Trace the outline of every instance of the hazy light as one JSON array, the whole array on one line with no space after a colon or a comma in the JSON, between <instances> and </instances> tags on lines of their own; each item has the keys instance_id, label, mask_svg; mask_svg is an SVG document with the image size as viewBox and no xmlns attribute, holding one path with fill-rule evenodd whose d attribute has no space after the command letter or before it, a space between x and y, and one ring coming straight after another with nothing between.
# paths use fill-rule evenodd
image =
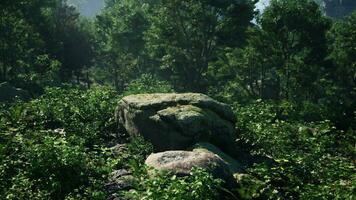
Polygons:
<instances>
[{"instance_id":1,"label":"hazy light","mask_svg":"<svg viewBox=\"0 0 356 200\"><path fill-rule=\"evenodd\" d=\"M78 9L81 15L88 17L93 17L99 13L101 9L103 9L105 5L105 0L68 0L68 3L71 4L75 5Z\"/></svg>"}]
</instances>

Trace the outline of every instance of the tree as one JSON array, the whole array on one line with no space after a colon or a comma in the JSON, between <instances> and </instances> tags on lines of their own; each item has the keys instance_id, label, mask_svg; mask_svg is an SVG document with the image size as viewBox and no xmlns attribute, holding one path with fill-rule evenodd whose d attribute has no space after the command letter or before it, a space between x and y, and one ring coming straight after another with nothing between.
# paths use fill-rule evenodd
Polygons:
<instances>
[{"instance_id":1,"label":"tree","mask_svg":"<svg viewBox=\"0 0 356 200\"><path fill-rule=\"evenodd\" d=\"M328 37L328 60L332 63L328 68L322 83L326 91L324 101L330 109L331 118L338 123L339 127L345 128L355 123L351 121L354 119L354 113L356 94L356 16L356 12L353 12L350 16L346 17L342 20L335 22L327 35Z\"/></svg>"},{"instance_id":2,"label":"tree","mask_svg":"<svg viewBox=\"0 0 356 200\"><path fill-rule=\"evenodd\" d=\"M330 58L336 67L332 73L334 79L338 84L346 89L351 92L354 88L356 83L356 45L356 11L349 16L340 21L334 22L332 29L328 32L329 46L329 60Z\"/></svg>"},{"instance_id":3,"label":"tree","mask_svg":"<svg viewBox=\"0 0 356 200\"><path fill-rule=\"evenodd\" d=\"M91 65L92 49L92 39L90 33L79 22L79 14L74 7L68 6L66 0L49 0L45 1L35 0L26 1L22 0L18 1L10 1L6 0L0 4L1 11L4 15L0 23L1 29L1 44L0 49L1 53L0 70L0 81L9 81L15 84L31 89L42 84L55 83L49 77L56 80L55 75L60 75L62 81L70 81L75 73L78 78L82 69Z\"/></svg>"},{"instance_id":4,"label":"tree","mask_svg":"<svg viewBox=\"0 0 356 200\"><path fill-rule=\"evenodd\" d=\"M96 18L97 36L97 42L99 46L97 53L98 57L98 61L102 66L98 68L106 72L104 76L107 79L111 80L116 89L122 91L124 88L125 84L138 77L139 73L144 72L144 43L143 36L144 32L147 28L147 15L145 5L140 2L132 0L125 0L123 1L108 1L106 9Z\"/></svg>"},{"instance_id":5,"label":"tree","mask_svg":"<svg viewBox=\"0 0 356 200\"><path fill-rule=\"evenodd\" d=\"M75 76L78 83L80 78L82 70L91 66L93 51L92 43L93 41L93 36L91 32L89 21L79 18L79 14L75 7L68 5L66 0L61 0L53 11L52 16L53 23L51 33L51 38L47 40L48 47L52 55L62 63L62 66L60 70L61 81L66 82L72 81L73 77Z\"/></svg>"},{"instance_id":6,"label":"tree","mask_svg":"<svg viewBox=\"0 0 356 200\"><path fill-rule=\"evenodd\" d=\"M317 4L312 1L306 0L273 0L270 5L258 19L258 23L261 27L256 27L249 32L250 37L245 48L236 55L240 57L239 62L235 62L239 75L248 79L242 83L255 97L257 95L263 98L264 91L268 91L273 94L274 98L281 98L298 101L309 100L317 100L319 93L319 88L317 83L320 79L323 73L324 60L327 54L326 41L326 32L330 26L330 21L322 15ZM246 68L249 70L247 75Z\"/></svg>"},{"instance_id":7,"label":"tree","mask_svg":"<svg viewBox=\"0 0 356 200\"><path fill-rule=\"evenodd\" d=\"M254 1L240 1L230 0L218 1L192 0L164 0L155 2L157 4L151 4L149 21L151 25L145 35L146 47L151 57L159 63L161 74L171 81L178 91L198 91L202 92L206 91L207 84L206 75L209 63L215 59L217 50L226 46L238 46L241 42L244 31L249 24L253 17Z\"/></svg>"},{"instance_id":8,"label":"tree","mask_svg":"<svg viewBox=\"0 0 356 200\"><path fill-rule=\"evenodd\" d=\"M9 81L17 85L22 85L32 83L39 81L37 77L44 75L49 71L53 70L59 64L56 60L49 58L43 35L48 19L42 11L50 8L53 2L54 1L49 1L41 2L36 0L28 1L8 1L6 0L0 4L0 12L3 14L0 23L1 30L0 39L0 81ZM45 60L47 62L40 62Z\"/></svg>"},{"instance_id":9,"label":"tree","mask_svg":"<svg viewBox=\"0 0 356 200\"><path fill-rule=\"evenodd\" d=\"M277 74L277 66L282 65L281 53L279 49L274 46L278 43L278 38L271 37L269 33L265 31L258 26L248 28L246 33L247 37L246 44L243 48L229 48L219 54L219 59L210 65L208 73L211 78L217 84L210 88L210 94L221 96L223 100L233 103L237 98L241 102L245 102L255 98L268 99L278 99L280 90L279 83L280 78Z\"/></svg>"}]
</instances>

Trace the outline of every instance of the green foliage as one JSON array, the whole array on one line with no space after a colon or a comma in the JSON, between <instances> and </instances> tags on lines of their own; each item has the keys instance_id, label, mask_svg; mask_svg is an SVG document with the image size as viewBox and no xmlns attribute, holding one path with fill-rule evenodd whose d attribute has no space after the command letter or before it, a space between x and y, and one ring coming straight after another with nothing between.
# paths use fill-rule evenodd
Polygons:
<instances>
[{"instance_id":1,"label":"green foliage","mask_svg":"<svg viewBox=\"0 0 356 200\"><path fill-rule=\"evenodd\" d=\"M277 0L272 2L258 18L257 22L259 26L249 28L247 32L247 44L244 48L238 49L230 49L224 54L220 55L220 59L216 64L212 64L211 71L212 76L222 76L234 83L227 81L221 86L223 90L233 84L239 89L231 95L251 98L274 99L286 99L295 101L314 100L320 98L321 87L317 84L325 72L322 67L325 63L324 60L327 54L326 47L326 33L330 26L330 22L327 18L323 16L317 5L313 1L305 0Z\"/></svg>"},{"instance_id":2,"label":"green foliage","mask_svg":"<svg viewBox=\"0 0 356 200\"><path fill-rule=\"evenodd\" d=\"M212 175L201 169L195 167L192 171L190 176L186 177L179 177L162 172L156 172L154 176L150 176L148 171L146 169L141 175L138 179L134 190L128 192L124 195L131 199L149 199L178 200L211 200L219 198L219 188L221 187L222 181L218 179L214 179Z\"/></svg>"},{"instance_id":3,"label":"green foliage","mask_svg":"<svg viewBox=\"0 0 356 200\"><path fill-rule=\"evenodd\" d=\"M0 50L0 82L5 81L21 81L23 78L26 81L31 81L31 72L38 71L46 72L48 69L46 65L35 65L42 57L46 56L46 52L43 52L41 48L44 48L44 44L40 34L37 29L30 20L26 20L26 13L22 12L33 5L20 4L20 2L8 3L6 2L0 6L0 10L3 15L0 25L1 32L0 43L1 43Z\"/></svg>"},{"instance_id":4,"label":"green foliage","mask_svg":"<svg viewBox=\"0 0 356 200\"><path fill-rule=\"evenodd\" d=\"M351 199L354 192L354 184L355 179L354 172L355 168L352 162L352 158L355 153L354 144L356 140L354 130L345 131L337 130L329 120L309 122L303 121L302 117L307 111L304 109L299 110L292 104L285 102L278 104L267 103L259 101L248 106L241 107L237 107L236 112L238 121L237 126L240 131L242 140L246 141L252 148L250 152L258 154L264 154L275 159L277 163L271 168L262 165L258 165L248 170L250 174L258 178L264 184L259 183L259 188L256 194L264 199L274 199L278 198L287 199Z\"/></svg>"},{"instance_id":5,"label":"green foliage","mask_svg":"<svg viewBox=\"0 0 356 200\"><path fill-rule=\"evenodd\" d=\"M195 168L191 176L182 178L160 173L152 178L144 165L144 160L154 149L141 138L132 138L121 153L114 159L111 151L105 148L106 144L119 139L113 117L114 110L120 97L116 92L120 91L124 95L146 93L183 91L204 92L233 106L236 114L239 143L253 154L262 154L272 158L277 162L272 166L256 165L246 170L250 174L239 179L233 194L242 199L354 199L356 178L354 161L355 153L355 76L356 12L337 22L327 18L313 0L272 0L263 14L257 16L253 11L255 0L234 1L190 0L108 0L105 8L94 21L81 19L77 10L64 0L2 0L0 7L2 18L0 22L0 82L6 82L29 91L32 96L43 95L29 102L14 102L0 106L0 199L106 199L103 186L108 174L115 168L130 168L134 174L136 187L126 196L136 199L221 199L221 183L205 172ZM344 5L355 6L351 1L323 0L326 12L337 17L346 12ZM85 90L62 83L69 83L91 87L93 81L97 85L113 85L115 90L98 86ZM255 16L257 25L250 23Z\"/></svg>"},{"instance_id":6,"label":"green foliage","mask_svg":"<svg viewBox=\"0 0 356 200\"><path fill-rule=\"evenodd\" d=\"M356 22L356 12L353 12L350 16L346 17L342 20L334 23L332 28L328 31L329 47L329 55L327 59L334 64L328 68L328 72L325 76L322 83L327 89L325 103L332 111L330 111L332 120L338 123L339 126L343 128L349 126L352 122L348 121L353 118L354 114L355 103L354 99L356 98L356 83L355 79L356 71L355 47L356 41L356 30L355 26Z\"/></svg>"},{"instance_id":7,"label":"green foliage","mask_svg":"<svg viewBox=\"0 0 356 200\"><path fill-rule=\"evenodd\" d=\"M214 60L218 49L228 46L236 46L241 44L243 32L248 25L253 16L253 5L252 1L232 1L226 0L217 2L215 1L185 0L181 1L173 0L175 1L159 1L155 4L151 4L150 26L146 32L145 37L147 50L152 59L158 63L161 72L168 77L177 90L182 91L199 91L204 92L206 89L206 73L210 62Z\"/></svg>"},{"instance_id":8,"label":"green foliage","mask_svg":"<svg viewBox=\"0 0 356 200\"><path fill-rule=\"evenodd\" d=\"M118 99L117 93L110 89L101 87L85 91L73 88L65 90L57 88L48 88L43 96L27 103L17 103L6 108L2 106L0 114L0 179L2 183L0 187L0 199L21 199L25 198L38 199L106 199L106 194L103 188L106 175L111 171L114 161L109 151L104 148L104 142L110 139L113 132L113 110Z\"/></svg>"},{"instance_id":9,"label":"green foliage","mask_svg":"<svg viewBox=\"0 0 356 200\"><path fill-rule=\"evenodd\" d=\"M140 137L134 137L136 138L131 138L131 140L129 144L127 146L127 151L128 151L127 155L131 157L130 158L136 162L141 163L143 163L148 156L152 153L153 153L153 145L144 140L144 138Z\"/></svg>"},{"instance_id":10,"label":"green foliage","mask_svg":"<svg viewBox=\"0 0 356 200\"><path fill-rule=\"evenodd\" d=\"M96 76L97 81L105 81L114 85L117 90L122 91L127 83L138 77L139 73L147 72L145 68L147 67L144 61L145 57L143 35L148 25L146 9L144 5L141 2L133 0L125 0L121 1L116 1L108 2L108 6L106 8L97 18L95 22L96 30L96 42L98 46L96 50L97 58L97 65L100 65L96 72L101 71L103 75L101 78Z\"/></svg>"},{"instance_id":11,"label":"green foliage","mask_svg":"<svg viewBox=\"0 0 356 200\"><path fill-rule=\"evenodd\" d=\"M84 92L79 89L71 89L65 90L58 88L47 88L45 94L40 98L32 101L28 103L16 104L3 113L7 114L8 126L16 127L20 130L26 130L30 129L39 130L48 130L63 129L67 135L75 134L84 138L89 144L100 144L105 137L110 137L114 127L113 114L115 104L118 99L116 92L110 89L103 87L98 87Z\"/></svg>"},{"instance_id":12,"label":"green foliage","mask_svg":"<svg viewBox=\"0 0 356 200\"><path fill-rule=\"evenodd\" d=\"M70 82L75 75L79 84L83 69L90 67L93 54L92 43L93 35L89 27L90 21L79 20L79 14L74 7L68 5L66 0L51 0L43 2L38 0L26 1L6 1L1 4L0 9L4 16L0 23L1 31L1 35L0 39L1 43L0 50L1 54L0 69L0 82L7 81L27 89L36 94L41 93L39 90L46 86L58 86L62 82ZM83 78L82 81L89 82Z\"/></svg>"},{"instance_id":13,"label":"green foliage","mask_svg":"<svg viewBox=\"0 0 356 200\"><path fill-rule=\"evenodd\" d=\"M125 145L125 149L124 147L115 158L114 164L116 168L121 169L123 168L128 169L133 169L134 173L139 174L140 174L142 170L144 170L143 164L147 157L152 153L153 153L153 146L142 138L143 137L132 137L134 138L130 138L129 142Z\"/></svg>"},{"instance_id":14,"label":"green foliage","mask_svg":"<svg viewBox=\"0 0 356 200\"><path fill-rule=\"evenodd\" d=\"M149 74L144 74L139 78L137 79L132 81L126 88L124 92L124 95L136 94L149 93L165 93L174 92L174 91L170 85L170 84L164 81L161 81L155 77Z\"/></svg>"},{"instance_id":15,"label":"green foliage","mask_svg":"<svg viewBox=\"0 0 356 200\"><path fill-rule=\"evenodd\" d=\"M37 195L47 194L50 199L62 199L69 194L77 192L90 196L93 195L98 195L99 199L104 199L105 194L102 190L103 179L102 175L107 174L109 169L105 169L106 160L94 152L87 152L81 143L81 138L74 137L67 139L54 136L57 133L48 133L42 131L38 133L27 133L25 137L19 134L11 141L11 145L15 145L14 153L6 159L2 161L1 165L5 166L1 178L8 183L4 185L4 197L11 199L21 199L22 195L30 194L33 192ZM92 190L92 194L84 194L88 190ZM7 176L12 174L14 175L8 181ZM36 196L36 198L42 199L45 197ZM27 182L35 184L28 184Z\"/></svg>"}]
</instances>

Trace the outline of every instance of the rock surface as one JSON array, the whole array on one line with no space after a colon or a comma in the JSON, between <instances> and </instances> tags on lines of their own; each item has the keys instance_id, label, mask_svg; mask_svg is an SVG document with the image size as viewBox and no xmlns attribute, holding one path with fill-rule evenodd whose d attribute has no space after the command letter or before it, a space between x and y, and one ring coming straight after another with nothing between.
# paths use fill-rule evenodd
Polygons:
<instances>
[{"instance_id":1,"label":"rock surface","mask_svg":"<svg viewBox=\"0 0 356 200\"><path fill-rule=\"evenodd\" d=\"M220 157L220 158L224 160L224 161L228 166L231 172L236 173L240 173L244 171L245 167L245 163L241 162L240 160L236 160L236 159L228 155L215 146L211 144L207 143L199 143L193 146L194 150L194 151L198 151L209 152L213 153Z\"/></svg>"},{"instance_id":2,"label":"rock surface","mask_svg":"<svg viewBox=\"0 0 356 200\"><path fill-rule=\"evenodd\" d=\"M168 151L152 154L146 159L145 164L150 167L157 170L164 171L180 176L188 176L190 173L193 167L202 168L213 174L216 178L220 178L227 181L230 181L232 177L232 173L229 168L225 161L215 154L207 151L193 150L195 151Z\"/></svg>"},{"instance_id":3,"label":"rock surface","mask_svg":"<svg viewBox=\"0 0 356 200\"><path fill-rule=\"evenodd\" d=\"M209 142L219 147L226 152L230 152L234 151L235 131L234 125L235 119L231 108L227 105L219 102L203 94L193 93L185 93L181 94L173 93L166 94L160 93L155 94L144 94L125 96L118 104L116 116L121 128L123 128L132 136L141 135L152 143L156 151L175 150L183 150L201 141L205 142Z\"/></svg>"},{"instance_id":4,"label":"rock surface","mask_svg":"<svg viewBox=\"0 0 356 200\"><path fill-rule=\"evenodd\" d=\"M114 170L110 175L109 182L105 184L106 191L108 192L109 196L108 200L116 200L123 199L123 197L119 196L118 192L121 191L127 191L131 189L132 189L132 183L134 178L129 170L121 169L119 170Z\"/></svg>"}]
</instances>

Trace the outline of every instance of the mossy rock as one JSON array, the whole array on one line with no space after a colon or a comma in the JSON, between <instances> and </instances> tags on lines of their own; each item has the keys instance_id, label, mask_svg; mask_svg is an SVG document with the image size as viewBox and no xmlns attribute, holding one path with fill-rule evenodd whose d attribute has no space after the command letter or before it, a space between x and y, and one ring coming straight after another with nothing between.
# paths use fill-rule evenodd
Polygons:
<instances>
[{"instance_id":1,"label":"mossy rock","mask_svg":"<svg viewBox=\"0 0 356 200\"><path fill-rule=\"evenodd\" d=\"M135 136L141 135L152 143L156 151L177 150L183 150L199 142L208 142L217 146L227 153L235 151L234 142L236 138L235 126L235 119L231 108L227 105L217 101L203 94L193 93L182 93L184 94L171 93L167 94L159 93L157 94L149 94L131 95L123 98L119 103L116 114L120 129L125 129L130 135Z\"/></svg>"},{"instance_id":2,"label":"mossy rock","mask_svg":"<svg viewBox=\"0 0 356 200\"><path fill-rule=\"evenodd\" d=\"M159 171L163 171L167 173L172 174L179 176L189 176L191 173L193 168L199 168L203 169L212 174L215 178L219 178L229 183L235 182L232 172L225 161L217 155L211 152L207 151L166 151L152 154L146 159L145 164L149 167L151 172ZM156 175L153 172L152 175Z\"/></svg>"},{"instance_id":3,"label":"mossy rock","mask_svg":"<svg viewBox=\"0 0 356 200\"><path fill-rule=\"evenodd\" d=\"M225 161L229 168L233 173L239 173L243 172L245 167L243 163L244 162L239 161L220 150L219 148L211 144L207 143L199 143L195 145L194 144L193 151L211 152L217 155Z\"/></svg>"}]
</instances>

